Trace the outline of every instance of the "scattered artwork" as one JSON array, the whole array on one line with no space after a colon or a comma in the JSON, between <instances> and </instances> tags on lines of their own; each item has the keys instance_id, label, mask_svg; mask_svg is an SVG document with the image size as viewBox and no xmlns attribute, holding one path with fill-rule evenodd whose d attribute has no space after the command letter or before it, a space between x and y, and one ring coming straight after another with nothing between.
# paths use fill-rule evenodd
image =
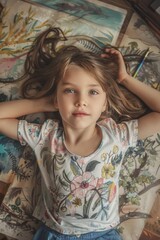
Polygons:
<instances>
[{"instance_id":1,"label":"scattered artwork","mask_svg":"<svg viewBox=\"0 0 160 240\"><path fill-rule=\"evenodd\" d=\"M67 13L70 15L76 16L78 18L82 18L88 21L90 21L101 26L107 27L116 30L120 30L122 24L124 20L126 14L126 10L116 7L116 6L96 1L97 2L93 1L92 2L85 0L84 1L78 0L71 0L67 2L63 0L53 0L55 1L48 0L44 2L45 1L39 0L32 0L32 2L40 3L41 4L45 6L47 6L53 9Z\"/></svg>"},{"instance_id":2,"label":"scattered artwork","mask_svg":"<svg viewBox=\"0 0 160 240\"><path fill-rule=\"evenodd\" d=\"M13 81L22 75L23 64L28 50L34 39L38 34L41 31L51 26L61 27L68 39L65 44L77 45L80 47L99 53L108 44L115 45L125 18L127 13L126 10L107 4L101 3L97 1L93 3L89 1L72 0L68 2L64 1L29 1L32 2L40 2L42 5L29 4L28 0L27 2L16 0L5 0L5 8L2 14L2 33L0 37L0 54L4 57L0 59L0 82L8 82ZM51 8L46 8L43 6L45 5Z\"/></svg>"},{"instance_id":3,"label":"scattered artwork","mask_svg":"<svg viewBox=\"0 0 160 240\"><path fill-rule=\"evenodd\" d=\"M124 54L129 54L133 56L134 58L134 55L139 55L138 61L133 62L131 68L132 72L134 72L137 65L138 65L141 58L149 47L150 53L146 59L144 64L140 71L139 70L138 77L139 79L147 84L151 84L151 86L155 88L160 90L160 78L159 80L160 72L160 42L152 32L150 29L142 19L135 13L134 13L129 23L124 36L120 44L121 47L123 48Z\"/></svg>"},{"instance_id":4,"label":"scattered artwork","mask_svg":"<svg viewBox=\"0 0 160 240\"><path fill-rule=\"evenodd\" d=\"M62 0L53 0L55 1L49 0L44 1L42 0L32 0L28 2L32 2L40 4L44 6L46 6L57 11L60 11L65 13L68 15L73 16L74 20L74 24L80 20L84 20L83 28L86 23L91 24L89 23L93 24L99 28L102 33L104 28L106 30L104 31L106 36L103 36L109 38L111 42L109 43L115 44L120 32L122 26L124 22L127 12L125 9L117 7L117 6L105 3L98 1L82 0L84 1L78 0L72 0L68 1ZM91 27L90 31L88 27L88 29L89 33L92 29ZM67 16L66 19L67 21ZM92 34L93 36L93 31Z\"/></svg>"},{"instance_id":5,"label":"scattered artwork","mask_svg":"<svg viewBox=\"0 0 160 240\"><path fill-rule=\"evenodd\" d=\"M13 0L0 0L4 7L1 14L0 55L0 101L5 101L20 98L20 81L15 81L22 74L24 62L29 48L38 34L50 26L61 27L67 37L66 44L73 44L88 50L99 53L106 44L110 44L115 45L127 14L125 9L107 4L94 0L71 0L67 1L57 0L35 0L31 1ZM0 232L19 240L27 240L32 239L34 233L39 226L39 222L32 215L40 193L39 188L40 179L34 153L29 146L22 147L18 142L1 135L0 138L0 200L2 203L0 207ZM136 148L129 148L126 154L121 172L120 185L120 219L121 223L119 229L124 240L138 239L143 230L144 224L148 218L152 219L152 214L151 210L157 194L156 192L159 188L160 168L159 162L160 142L160 133L143 141L138 142ZM160 84L159 79L159 66L158 62L159 44L153 37L147 37L151 34L148 30L148 36L144 30L147 29L142 20L133 15L126 32L121 42L121 49L126 57L133 59L141 56L146 49L150 46L153 53L147 59L138 76L142 80L147 82L153 86L159 88ZM28 121L44 122L44 118L43 114L27 116ZM136 59L134 64L136 67L138 63ZM158 236L159 225L156 229Z\"/></svg>"}]
</instances>

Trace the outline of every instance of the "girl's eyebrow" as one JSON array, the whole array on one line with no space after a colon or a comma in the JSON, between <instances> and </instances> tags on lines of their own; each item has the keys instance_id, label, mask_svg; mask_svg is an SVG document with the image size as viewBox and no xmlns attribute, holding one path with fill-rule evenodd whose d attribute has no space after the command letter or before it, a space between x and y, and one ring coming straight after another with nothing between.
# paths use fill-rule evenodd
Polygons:
<instances>
[{"instance_id":1,"label":"girl's eyebrow","mask_svg":"<svg viewBox=\"0 0 160 240\"><path fill-rule=\"evenodd\" d=\"M67 86L65 85L69 85L76 86L76 84L68 82L62 82L62 85ZM90 84L86 87L101 87L98 83L96 84Z\"/></svg>"}]
</instances>

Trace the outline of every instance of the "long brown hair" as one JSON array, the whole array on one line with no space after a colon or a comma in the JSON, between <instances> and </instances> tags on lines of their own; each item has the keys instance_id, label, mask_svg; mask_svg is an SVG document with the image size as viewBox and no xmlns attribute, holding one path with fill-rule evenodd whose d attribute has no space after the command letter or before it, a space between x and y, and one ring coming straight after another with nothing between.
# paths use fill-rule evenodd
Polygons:
<instances>
[{"instance_id":1,"label":"long brown hair","mask_svg":"<svg viewBox=\"0 0 160 240\"><path fill-rule=\"evenodd\" d=\"M114 62L112 58L102 58L96 54L91 52L85 51L74 46L64 46L63 42L67 40L64 34L60 28L49 28L38 36L33 44L33 45L28 53L25 64L25 72L23 79L25 80L22 86L22 93L23 97L28 98L38 98L56 93L58 83L63 77L67 69L70 64L75 64L79 66L93 75L95 79L99 82L103 89L106 93L108 105L105 113L105 117L112 117L115 121L119 122L125 120L134 119L139 117L143 115L147 110L147 109L143 102L125 88L117 83L118 70L118 66Z\"/></svg>"}]
</instances>

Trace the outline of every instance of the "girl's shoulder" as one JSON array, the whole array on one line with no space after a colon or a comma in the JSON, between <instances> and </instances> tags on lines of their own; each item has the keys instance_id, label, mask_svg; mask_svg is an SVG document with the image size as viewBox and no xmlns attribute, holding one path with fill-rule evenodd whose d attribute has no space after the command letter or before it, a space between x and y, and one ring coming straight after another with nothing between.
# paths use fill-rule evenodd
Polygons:
<instances>
[{"instance_id":1,"label":"girl's shoulder","mask_svg":"<svg viewBox=\"0 0 160 240\"><path fill-rule=\"evenodd\" d=\"M62 124L60 123L62 122L56 119L48 119L46 120L45 120L41 127L41 132L47 131L51 132L49 131L55 131L62 130L63 128Z\"/></svg>"},{"instance_id":2,"label":"girl's shoulder","mask_svg":"<svg viewBox=\"0 0 160 240\"><path fill-rule=\"evenodd\" d=\"M130 127L128 128L136 127L137 129L138 125L138 119L136 119L120 122L120 123L115 121L114 119L110 118L106 118L98 122L98 125L106 127L109 127L114 129L115 128L119 128L121 129L122 128L123 130L124 126Z\"/></svg>"},{"instance_id":3,"label":"girl's shoulder","mask_svg":"<svg viewBox=\"0 0 160 240\"><path fill-rule=\"evenodd\" d=\"M18 133L19 131L22 135L23 131L25 133L29 132L28 133L31 135L35 133L36 133L37 137L39 135L43 135L48 133L52 131L59 131L57 130L62 129L62 125L60 121L55 119L48 119L40 123L29 122L25 120L20 120L18 126Z\"/></svg>"},{"instance_id":4,"label":"girl's shoulder","mask_svg":"<svg viewBox=\"0 0 160 240\"><path fill-rule=\"evenodd\" d=\"M99 122L98 123L99 127L100 126L110 139L113 139L113 141L117 141L117 142L125 144L126 146L129 145L135 146L137 142L138 138L138 120L133 120L125 121L120 123L116 123L112 118L106 118Z\"/></svg>"},{"instance_id":5,"label":"girl's shoulder","mask_svg":"<svg viewBox=\"0 0 160 240\"><path fill-rule=\"evenodd\" d=\"M33 148L41 141L42 141L45 139L49 139L49 136L53 135L56 137L62 135L63 131L63 127L62 129L61 124L59 121L51 119L47 119L42 123L40 124L36 123L32 123L28 122L25 120L21 120L19 121L18 130L18 138L22 145L24 145L27 143Z\"/></svg>"},{"instance_id":6,"label":"girl's shoulder","mask_svg":"<svg viewBox=\"0 0 160 240\"><path fill-rule=\"evenodd\" d=\"M48 127L59 127L60 125L60 121L56 119L46 119L43 124L43 126Z\"/></svg>"},{"instance_id":7,"label":"girl's shoulder","mask_svg":"<svg viewBox=\"0 0 160 240\"><path fill-rule=\"evenodd\" d=\"M107 131L112 131L114 129L122 125L119 125L121 124L116 123L116 121L111 118L106 118L98 122L98 125L107 129L109 130Z\"/></svg>"}]
</instances>

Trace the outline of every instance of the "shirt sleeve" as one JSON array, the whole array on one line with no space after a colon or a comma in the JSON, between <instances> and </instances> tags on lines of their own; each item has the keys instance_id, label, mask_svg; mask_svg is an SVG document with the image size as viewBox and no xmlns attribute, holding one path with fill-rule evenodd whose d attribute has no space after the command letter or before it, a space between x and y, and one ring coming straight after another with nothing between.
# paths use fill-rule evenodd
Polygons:
<instances>
[{"instance_id":1,"label":"shirt sleeve","mask_svg":"<svg viewBox=\"0 0 160 240\"><path fill-rule=\"evenodd\" d=\"M30 123L25 120L20 120L18 126L18 138L22 146L23 145L29 144L32 147L30 148L34 148L37 144L39 140L40 136L40 134L42 126L41 124Z\"/></svg>"},{"instance_id":2,"label":"shirt sleeve","mask_svg":"<svg viewBox=\"0 0 160 240\"><path fill-rule=\"evenodd\" d=\"M49 139L50 135L51 134L55 132L56 133L59 128L59 121L50 119L47 119L43 124L39 124L27 122L26 120L21 120L19 121L17 135L21 145L25 145L28 144L33 150L41 140L44 141L46 140L44 139Z\"/></svg>"},{"instance_id":3,"label":"shirt sleeve","mask_svg":"<svg viewBox=\"0 0 160 240\"><path fill-rule=\"evenodd\" d=\"M123 122L119 124L116 123L113 119L109 118L102 121L102 125L107 128L107 132L113 136L116 142L117 140L122 146L123 147L136 146L138 138L138 120L132 120Z\"/></svg>"}]
</instances>

